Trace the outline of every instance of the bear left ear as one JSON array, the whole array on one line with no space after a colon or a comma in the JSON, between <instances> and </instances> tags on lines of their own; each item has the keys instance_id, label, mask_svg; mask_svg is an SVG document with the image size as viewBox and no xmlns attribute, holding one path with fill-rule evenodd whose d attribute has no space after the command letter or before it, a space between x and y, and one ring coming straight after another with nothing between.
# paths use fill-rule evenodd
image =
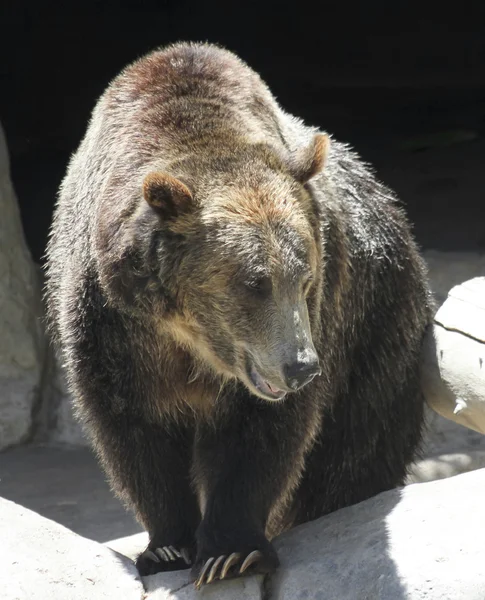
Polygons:
<instances>
[{"instance_id":1,"label":"bear left ear","mask_svg":"<svg viewBox=\"0 0 485 600\"><path fill-rule=\"evenodd\" d=\"M152 172L147 175L143 182L143 194L146 201L161 217L167 220L175 218L189 211L193 203L193 198L191 193L186 185L176 178L166 173L158 172Z\"/></svg>"},{"instance_id":2,"label":"bear left ear","mask_svg":"<svg viewBox=\"0 0 485 600\"><path fill-rule=\"evenodd\" d=\"M290 159L290 170L295 179L301 183L306 183L322 171L325 165L330 143L328 136L324 134L316 134L310 144L297 150Z\"/></svg>"}]
</instances>

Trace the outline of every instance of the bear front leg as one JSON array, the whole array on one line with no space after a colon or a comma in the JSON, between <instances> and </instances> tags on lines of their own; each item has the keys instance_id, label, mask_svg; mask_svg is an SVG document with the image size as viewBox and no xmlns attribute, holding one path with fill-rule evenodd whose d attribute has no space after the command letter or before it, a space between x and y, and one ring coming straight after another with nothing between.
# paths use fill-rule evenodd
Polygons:
<instances>
[{"instance_id":1,"label":"bear front leg","mask_svg":"<svg viewBox=\"0 0 485 600\"><path fill-rule=\"evenodd\" d=\"M92 377L83 377L79 408L87 423L99 457L114 490L124 503L131 507L137 519L149 533L149 546L137 559L136 564L142 576L162 571L185 569L192 563L195 556L195 532L200 520L200 512L190 479L190 467L192 458L193 430L171 420L150 421L144 417L138 405L121 410L117 409L114 399L118 397L136 398L142 388L132 390L133 377L128 365L119 377L100 378L95 372L87 371Z\"/></svg>"},{"instance_id":2,"label":"bear front leg","mask_svg":"<svg viewBox=\"0 0 485 600\"><path fill-rule=\"evenodd\" d=\"M137 558L136 565L142 576L158 572L185 569L192 564L195 557L195 532L200 519L200 513L190 481L190 458L192 442L187 435L172 424L165 429L144 424L139 431L140 443L144 448L133 449L139 458L138 464L133 466L135 470L131 474L131 493L139 520L144 524L149 534L149 544L145 551Z\"/></svg>"},{"instance_id":3,"label":"bear front leg","mask_svg":"<svg viewBox=\"0 0 485 600\"><path fill-rule=\"evenodd\" d=\"M195 555L195 532L200 521L200 512L191 480L191 467L195 429L193 418L173 412L172 382L164 370L164 361L159 352L160 340L151 323L129 317L114 309L102 294L96 278L85 277L65 300L62 318L64 325L63 351L72 393L75 398L77 411L89 432L99 458L109 478L112 488L124 503L130 507L149 534L149 545L136 562L142 575L160 571L187 568L187 562L192 562Z\"/></svg>"},{"instance_id":4,"label":"bear front leg","mask_svg":"<svg viewBox=\"0 0 485 600\"><path fill-rule=\"evenodd\" d=\"M197 588L212 581L249 573L272 573L279 564L278 556L265 534L271 511L285 508L298 482L303 466L305 452L311 443L313 426L316 417L312 408L298 405L297 399L290 397L281 403L266 403L240 390L239 397L224 398L212 422L198 424L194 453L194 478L198 491L203 517L196 534L197 552L192 574Z\"/></svg>"},{"instance_id":5,"label":"bear front leg","mask_svg":"<svg viewBox=\"0 0 485 600\"><path fill-rule=\"evenodd\" d=\"M149 547L136 559L136 565L141 575L148 575L163 571L186 569L192 563L195 556L195 532L200 520L200 513L190 480L190 463L192 442L186 432L171 423L164 427L160 424L152 424L129 415L113 415L100 429L101 421L97 419L96 445L104 467L110 477L113 488L124 501L131 506L138 520L143 524L149 535Z\"/></svg>"}]
</instances>

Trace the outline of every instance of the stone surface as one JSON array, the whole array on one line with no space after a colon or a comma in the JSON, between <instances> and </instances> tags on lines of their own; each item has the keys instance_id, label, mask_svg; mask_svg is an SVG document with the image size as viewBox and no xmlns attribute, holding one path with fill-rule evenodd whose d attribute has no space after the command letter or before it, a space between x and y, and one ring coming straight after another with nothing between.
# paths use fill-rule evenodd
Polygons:
<instances>
[{"instance_id":1,"label":"stone surface","mask_svg":"<svg viewBox=\"0 0 485 600\"><path fill-rule=\"evenodd\" d=\"M485 504L482 500L485 487L485 468L449 479L416 485L387 492L360 504L341 510L288 532L274 542L281 560L281 567L273 576L265 579L258 577L216 583L196 593L189 579L188 571L160 574L143 578L148 600L184 600L204 598L218 599L313 600L483 600L485 596L485 547L478 532L485 528ZM112 542L118 550L132 556L146 540L141 535Z\"/></svg>"},{"instance_id":2,"label":"stone surface","mask_svg":"<svg viewBox=\"0 0 485 600\"><path fill-rule=\"evenodd\" d=\"M427 427L425 433L422 454L423 458L427 458L443 454L452 453L463 451L465 452L479 450L485 450L485 436L473 429L468 428L442 416L428 407L426 411L427 421Z\"/></svg>"},{"instance_id":3,"label":"stone surface","mask_svg":"<svg viewBox=\"0 0 485 600\"><path fill-rule=\"evenodd\" d=\"M464 452L436 455L418 462L413 466L406 480L406 484L428 482L446 478L472 471L485 468L485 450L469 450Z\"/></svg>"},{"instance_id":4,"label":"stone surface","mask_svg":"<svg viewBox=\"0 0 485 600\"><path fill-rule=\"evenodd\" d=\"M281 569L271 580L267 597L276 600L445 600L482 600L485 596L485 548L479 532L485 527L485 504L482 499L485 486L485 470L479 470L450 479L409 486L403 489L387 492L358 505L344 509L286 534L276 542L282 564Z\"/></svg>"},{"instance_id":5,"label":"stone surface","mask_svg":"<svg viewBox=\"0 0 485 600\"><path fill-rule=\"evenodd\" d=\"M236 579L229 581L218 582L214 585L209 585L196 592L193 584L189 580L189 570L149 576L143 578L146 594L144 600L271 600L264 592L263 576L256 576ZM296 600L295 596L292 600Z\"/></svg>"},{"instance_id":6,"label":"stone surface","mask_svg":"<svg viewBox=\"0 0 485 600\"><path fill-rule=\"evenodd\" d=\"M485 435L485 277L479 277L451 289L447 299L436 313L434 330L429 332L423 350L423 386L428 403L437 412L447 418Z\"/></svg>"},{"instance_id":7,"label":"stone surface","mask_svg":"<svg viewBox=\"0 0 485 600\"><path fill-rule=\"evenodd\" d=\"M445 417L485 435L485 343L475 340L460 332L452 331L436 323L434 330L434 335L428 339L425 349L425 356L423 369L424 385L425 394L429 405L437 412Z\"/></svg>"},{"instance_id":8,"label":"stone surface","mask_svg":"<svg viewBox=\"0 0 485 600\"><path fill-rule=\"evenodd\" d=\"M79 424L74 418L71 403L61 368L48 345L43 331L41 298L42 274L40 267L33 263L25 242L17 201L11 182L7 145L0 125L0 355L0 450L30 439L81 445L88 444Z\"/></svg>"},{"instance_id":9,"label":"stone surface","mask_svg":"<svg viewBox=\"0 0 485 600\"><path fill-rule=\"evenodd\" d=\"M79 421L75 418L72 399L69 392L64 372L61 366L61 358L55 355L53 348L49 348L49 362L42 405L37 413L36 426L34 441L39 443L68 444L74 446L88 446L89 442Z\"/></svg>"},{"instance_id":10,"label":"stone surface","mask_svg":"<svg viewBox=\"0 0 485 600\"><path fill-rule=\"evenodd\" d=\"M100 544L80 537L62 526L20 506L0 498L0 587L2 600L139 600L143 598L144 590L136 569L131 561Z\"/></svg>"},{"instance_id":11,"label":"stone surface","mask_svg":"<svg viewBox=\"0 0 485 600\"><path fill-rule=\"evenodd\" d=\"M62 361L61 356L56 354L53 344L49 344L46 350L46 356L43 383L42 399L35 413L32 441L38 443L68 444L75 446L89 446L88 440L84 433L80 423L74 416L73 404L68 388L64 371L61 365ZM43 270L38 266L39 278L43 289L45 281Z\"/></svg>"},{"instance_id":12,"label":"stone surface","mask_svg":"<svg viewBox=\"0 0 485 600\"><path fill-rule=\"evenodd\" d=\"M133 535L119 538L105 542L105 545L117 552L133 560L145 549L148 543L148 533L144 531Z\"/></svg>"},{"instance_id":13,"label":"stone surface","mask_svg":"<svg viewBox=\"0 0 485 600\"><path fill-rule=\"evenodd\" d=\"M485 274L481 277L476 277L452 288L448 293L447 300L440 308L435 317L435 322L448 329L459 332L485 344Z\"/></svg>"},{"instance_id":14,"label":"stone surface","mask_svg":"<svg viewBox=\"0 0 485 600\"><path fill-rule=\"evenodd\" d=\"M143 530L109 489L104 476L90 450L83 448L27 446L10 449L0 455L0 495L39 513L43 516L54 520L83 536L101 542L137 533Z\"/></svg>"},{"instance_id":15,"label":"stone surface","mask_svg":"<svg viewBox=\"0 0 485 600\"><path fill-rule=\"evenodd\" d=\"M485 505L481 500L485 486L484 469L438 482L409 486L402 491L388 492L361 504L338 512L288 533L276 542L283 563L280 572L264 584L257 578L220 583L196 595L186 572L153 576L144 580L149 599L217 598L272 598L361 600L365 598L384 600L432 600L444 598L482 600L484 596L477 595L473 586L485 586L485 550L475 533L485 526ZM29 448L11 449L0 456L0 494L21 497L29 506L72 526L85 535L102 541L140 530L111 494L94 460L85 449ZM146 533L105 543L120 553L134 557L146 543ZM431 478L453 475L445 470L461 462L459 469L467 468L468 456L452 455ZM6 514L2 504L0 508L0 540L8 539L2 529L6 520L13 523L15 537L21 529ZM25 521L27 528L33 529L32 544L39 547L32 521ZM0 545L0 564L6 565L4 541ZM483 452L472 457L479 463L484 459ZM39 562L45 553L42 546L37 555ZM32 596L18 595L23 600L30 600ZM36 568L50 570L39 563ZM120 593L118 598L130 598ZM2 600L16 597L2 596ZM431 469L439 463L430 463Z\"/></svg>"},{"instance_id":16,"label":"stone surface","mask_svg":"<svg viewBox=\"0 0 485 600\"><path fill-rule=\"evenodd\" d=\"M70 444L77 446L89 446L89 441L82 428L81 424L75 417L72 400L68 389L64 374L57 357L54 357L54 364L53 375L51 381L51 401L49 415L50 413L52 425L47 432L47 438L50 442Z\"/></svg>"},{"instance_id":17,"label":"stone surface","mask_svg":"<svg viewBox=\"0 0 485 600\"><path fill-rule=\"evenodd\" d=\"M31 433L33 412L40 399L45 353L45 342L39 320L41 314L40 297L40 288L36 271L25 243L17 202L10 178L10 171L7 148L3 131L0 126L0 322L0 450L27 439Z\"/></svg>"},{"instance_id":18,"label":"stone surface","mask_svg":"<svg viewBox=\"0 0 485 600\"><path fill-rule=\"evenodd\" d=\"M447 298L436 313L434 329L428 333L423 350L423 388L429 405L433 410L426 411L428 424L423 451L425 460L417 463L411 471L410 481L428 481L433 473L440 479L446 472L449 476L483 466L479 452L485 452L485 374L485 344L484 339L485 315L485 277L477 277L452 288ZM461 261L451 260L449 270L444 255L440 257L441 268L436 270L437 260L435 260L435 272L441 272L443 281L448 277L446 285L456 283L455 279L464 273L464 269L454 269ZM476 257L468 266L468 272L480 272L482 259ZM434 285L435 289L440 286L439 279ZM455 412L458 403L461 410Z\"/></svg>"},{"instance_id":19,"label":"stone surface","mask_svg":"<svg viewBox=\"0 0 485 600\"><path fill-rule=\"evenodd\" d=\"M266 600L263 591L263 577L255 577L220 583L213 587L209 586L196 593L189 579L189 570L180 572L168 573L161 575L147 577L143 579L147 595L146 600L185 599L193 598L198 599L207 598L230 600ZM148 536L146 532L106 542L105 545L119 553L133 560L146 548L148 541Z\"/></svg>"}]
</instances>

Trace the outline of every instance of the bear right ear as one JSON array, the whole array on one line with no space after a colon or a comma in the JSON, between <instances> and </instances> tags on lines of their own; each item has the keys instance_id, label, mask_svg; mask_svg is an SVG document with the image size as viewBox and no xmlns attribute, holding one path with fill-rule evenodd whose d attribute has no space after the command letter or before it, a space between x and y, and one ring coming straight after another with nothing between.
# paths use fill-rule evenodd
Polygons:
<instances>
[{"instance_id":1,"label":"bear right ear","mask_svg":"<svg viewBox=\"0 0 485 600\"><path fill-rule=\"evenodd\" d=\"M317 175L323 170L328 154L330 144L330 140L328 136L324 134L316 134L309 145L298 149L291 158L290 163L290 170L296 180L303 184L307 183L311 179Z\"/></svg>"},{"instance_id":2,"label":"bear right ear","mask_svg":"<svg viewBox=\"0 0 485 600\"><path fill-rule=\"evenodd\" d=\"M173 219L189 211L193 201L192 194L185 184L176 178L168 174L160 172L151 172L145 178L143 182L143 196L147 203L164 219L168 220Z\"/></svg>"}]
</instances>

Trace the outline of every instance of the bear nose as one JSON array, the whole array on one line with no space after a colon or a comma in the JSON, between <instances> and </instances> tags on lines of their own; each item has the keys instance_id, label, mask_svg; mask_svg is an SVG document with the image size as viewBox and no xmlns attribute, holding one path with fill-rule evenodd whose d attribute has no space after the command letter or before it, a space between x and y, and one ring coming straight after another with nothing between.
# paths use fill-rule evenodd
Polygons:
<instances>
[{"instance_id":1,"label":"bear nose","mask_svg":"<svg viewBox=\"0 0 485 600\"><path fill-rule=\"evenodd\" d=\"M314 360L298 361L285 365L283 370L286 382L289 387L294 390L297 390L307 384L317 375L321 375L321 369L317 359Z\"/></svg>"}]
</instances>

